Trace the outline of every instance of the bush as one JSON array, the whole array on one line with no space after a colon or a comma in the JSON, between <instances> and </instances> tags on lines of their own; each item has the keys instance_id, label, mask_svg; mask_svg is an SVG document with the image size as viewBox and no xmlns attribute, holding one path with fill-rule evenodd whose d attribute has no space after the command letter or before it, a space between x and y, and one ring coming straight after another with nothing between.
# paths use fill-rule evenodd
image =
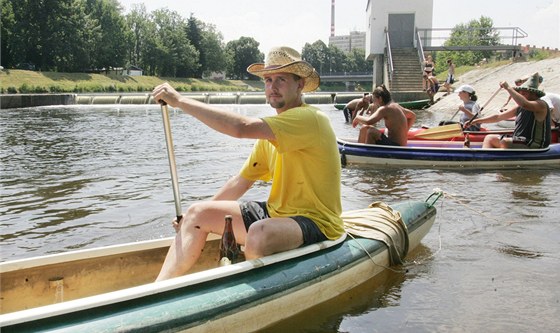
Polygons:
<instances>
[{"instance_id":1,"label":"bush","mask_svg":"<svg viewBox=\"0 0 560 333\"><path fill-rule=\"evenodd\" d=\"M21 93L48 93L49 91L45 87L33 86L28 85L25 83L20 86L19 91Z\"/></svg>"},{"instance_id":2,"label":"bush","mask_svg":"<svg viewBox=\"0 0 560 333\"><path fill-rule=\"evenodd\" d=\"M550 56L549 52L545 51L546 50L532 49L529 53L529 57L531 60L535 60L538 61L546 59L550 57Z\"/></svg>"},{"instance_id":3,"label":"bush","mask_svg":"<svg viewBox=\"0 0 560 333\"><path fill-rule=\"evenodd\" d=\"M48 92L55 93L60 93L65 92L65 90L59 86L53 85L51 85L48 90L50 91Z\"/></svg>"}]
</instances>

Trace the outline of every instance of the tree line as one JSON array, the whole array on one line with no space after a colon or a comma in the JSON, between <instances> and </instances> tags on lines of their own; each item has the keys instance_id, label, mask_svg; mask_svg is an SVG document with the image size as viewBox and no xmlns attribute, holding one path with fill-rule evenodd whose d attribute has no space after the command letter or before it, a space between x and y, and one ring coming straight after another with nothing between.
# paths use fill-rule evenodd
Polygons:
<instances>
[{"instance_id":1,"label":"tree line","mask_svg":"<svg viewBox=\"0 0 560 333\"><path fill-rule=\"evenodd\" d=\"M200 78L213 72L222 72L232 79L248 79L246 68L252 63L264 61L264 54L258 50L259 44L254 38L244 37L224 43L223 36L214 25L203 22L192 14L187 19L170 9L158 9L148 13L144 4L134 5L126 15L118 0L2 0L2 17L0 29L2 64L5 68L20 68L45 71L66 72L85 72L113 68L135 66L144 70L145 75L164 77ZM354 51L347 54L335 47L328 47L321 41L303 46L302 55L321 72L369 71L371 67L365 60L364 50Z\"/></svg>"}]
</instances>

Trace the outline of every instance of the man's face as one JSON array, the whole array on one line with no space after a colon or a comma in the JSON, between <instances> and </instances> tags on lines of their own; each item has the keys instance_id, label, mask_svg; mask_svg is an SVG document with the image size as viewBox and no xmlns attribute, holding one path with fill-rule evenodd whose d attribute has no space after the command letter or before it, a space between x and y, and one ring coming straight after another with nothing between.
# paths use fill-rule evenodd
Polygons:
<instances>
[{"instance_id":1,"label":"man's face","mask_svg":"<svg viewBox=\"0 0 560 333\"><path fill-rule=\"evenodd\" d=\"M530 101L538 99L538 97L536 94L529 91L527 90L521 89L517 92L519 92L519 94L526 98L526 99Z\"/></svg>"},{"instance_id":2,"label":"man's face","mask_svg":"<svg viewBox=\"0 0 560 333\"><path fill-rule=\"evenodd\" d=\"M284 111L299 105L301 92L304 83L303 79L297 79L293 74L287 73L279 73L275 74L269 74L264 76L266 98L271 106L279 111Z\"/></svg>"}]
</instances>

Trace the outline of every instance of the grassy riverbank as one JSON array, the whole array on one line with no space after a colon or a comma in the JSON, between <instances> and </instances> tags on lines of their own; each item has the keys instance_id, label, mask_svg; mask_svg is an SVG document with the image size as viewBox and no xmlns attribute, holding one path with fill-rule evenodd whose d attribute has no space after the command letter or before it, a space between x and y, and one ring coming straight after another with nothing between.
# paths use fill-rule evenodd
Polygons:
<instances>
[{"instance_id":1,"label":"grassy riverbank","mask_svg":"<svg viewBox=\"0 0 560 333\"><path fill-rule=\"evenodd\" d=\"M168 82L180 92L223 92L264 91L264 85L262 80L220 80L173 78L163 78L148 76L127 76L110 74L72 73L44 72L11 69L0 71L0 93L8 94L66 93L111 93L116 92L120 93L151 92L154 87L164 82ZM338 83L328 83L328 87L322 87L329 91L345 91L344 82ZM372 84L366 84L363 89L369 89Z\"/></svg>"},{"instance_id":2,"label":"grassy riverbank","mask_svg":"<svg viewBox=\"0 0 560 333\"><path fill-rule=\"evenodd\" d=\"M147 76L134 76L111 75L83 73L68 73L44 72L21 70L0 70L0 93L71 93L134 92L149 92L156 86L164 82L170 82L178 91L187 92L212 91L251 91L263 89L263 83L258 80L245 81L237 80L217 80L170 78L162 78Z\"/></svg>"}]
</instances>

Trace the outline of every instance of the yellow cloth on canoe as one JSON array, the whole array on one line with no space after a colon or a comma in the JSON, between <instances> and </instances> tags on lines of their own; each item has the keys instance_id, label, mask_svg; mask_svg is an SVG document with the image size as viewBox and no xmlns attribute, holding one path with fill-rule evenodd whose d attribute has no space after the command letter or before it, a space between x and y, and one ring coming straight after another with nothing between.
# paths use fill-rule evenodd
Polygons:
<instances>
[{"instance_id":1,"label":"yellow cloth on canoe","mask_svg":"<svg viewBox=\"0 0 560 333\"><path fill-rule=\"evenodd\" d=\"M383 202L373 202L367 209L363 209L344 212L341 216L343 220L346 232L354 236L378 240L386 244L389 250L391 265L396 264L402 264L407 253L409 245L408 230L402 219L400 212L393 210L390 206Z\"/></svg>"}]
</instances>

